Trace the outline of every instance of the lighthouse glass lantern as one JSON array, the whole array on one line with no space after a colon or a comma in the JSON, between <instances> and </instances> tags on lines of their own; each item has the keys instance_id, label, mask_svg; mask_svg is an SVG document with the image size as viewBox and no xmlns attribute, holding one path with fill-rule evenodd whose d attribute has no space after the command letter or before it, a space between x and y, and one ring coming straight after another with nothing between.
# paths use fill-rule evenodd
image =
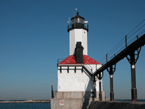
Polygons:
<instances>
[{"instance_id":1,"label":"lighthouse glass lantern","mask_svg":"<svg viewBox=\"0 0 145 109\"><path fill-rule=\"evenodd\" d=\"M81 28L86 29L88 32L88 27L87 22L84 22L84 18L80 16L78 12L77 11L77 15L75 17L71 18L71 26L69 23L68 28L68 32L73 29L78 28L78 29Z\"/></svg>"}]
</instances>

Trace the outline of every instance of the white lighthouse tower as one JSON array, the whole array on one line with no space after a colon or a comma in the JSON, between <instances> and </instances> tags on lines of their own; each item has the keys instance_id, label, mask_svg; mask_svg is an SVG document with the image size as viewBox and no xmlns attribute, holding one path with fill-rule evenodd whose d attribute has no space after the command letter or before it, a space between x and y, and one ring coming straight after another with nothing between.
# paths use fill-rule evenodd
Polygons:
<instances>
[{"instance_id":1,"label":"white lighthouse tower","mask_svg":"<svg viewBox=\"0 0 145 109\"><path fill-rule=\"evenodd\" d=\"M84 55L88 55L88 49L87 45L88 47L87 40L88 25L88 21L85 21L85 24L84 22L84 18L78 15L80 14L77 12L77 16L76 16L72 18L71 17L72 23L71 25L68 25L69 39L69 55L73 55L74 53L74 52L76 45L77 42L82 42L82 46L84 47L83 53Z\"/></svg>"},{"instance_id":2,"label":"white lighthouse tower","mask_svg":"<svg viewBox=\"0 0 145 109\"><path fill-rule=\"evenodd\" d=\"M88 22L83 20L86 20L78 14L80 13L77 12L77 15L71 18L71 24L68 25L69 39L69 56L59 63L57 64L58 68L58 85L57 89L56 98L50 101L52 102L56 105L61 106L62 109L63 109L62 106L64 106L64 109L71 105L71 103L74 103L73 100L77 100L78 101L77 104L79 107L72 107L72 109L82 109L84 99L85 99L89 100L91 97L91 93L95 91L95 100L98 100L99 98L99 81L96 76L95 81L95 86L94 84L94 80L91 76L96 70L102 66L102 64L100 63L88 56L88 49L87 38L88 26ZM102 99L104 100L105 93L104 92L102 87ZM51 104L52 109L55 109L55 106Z\"/></svg>"}]
</instances>

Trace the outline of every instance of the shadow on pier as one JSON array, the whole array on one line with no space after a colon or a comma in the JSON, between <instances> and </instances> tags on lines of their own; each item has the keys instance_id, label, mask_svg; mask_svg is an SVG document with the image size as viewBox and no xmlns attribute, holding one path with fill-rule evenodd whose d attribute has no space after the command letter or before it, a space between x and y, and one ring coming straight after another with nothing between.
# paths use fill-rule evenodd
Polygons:
<instances>
[{"instance_id":1,"label":"shadow on pier","mask_svg":"<svg viewBox=\"0 0 145 109\"><path fill-rule=\"evenodd\" d=\"M145 109L145 102L125 102L121 101L123 102L119 101L111 101L113 102L109 101L92 101L90 104L88 109Z\"/></svg>"}]
</instances>

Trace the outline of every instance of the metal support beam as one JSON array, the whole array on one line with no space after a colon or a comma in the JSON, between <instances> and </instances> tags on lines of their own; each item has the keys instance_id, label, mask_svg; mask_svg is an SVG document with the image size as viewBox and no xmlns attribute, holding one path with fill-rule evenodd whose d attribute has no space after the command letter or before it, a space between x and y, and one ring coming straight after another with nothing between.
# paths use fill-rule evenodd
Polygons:
<instances>
[{"instance_id":1,"label":"metal support beam","mask_svg":"<svg viewBox=\"0 0 145 109\"><path fill-rule=\"evenodd\" d=\"M94 98L96 98L96 79L94 75L93 79L93 83L94 91L93 90L94 94Z\"/></svg>"},{"instance_id":2,"label":"metal support beam","mask_svg":"<svg viewBox=\"0 0 145 109\"><path fill-rule=\"evenodd\" d=\"M67 73L69 73L69 66L67 66Z\"/></svg>"},{"instance_id":3,"label":"metal support beam","mask_svg":"<svg viewBox=\"0 0 145 109\"><path fill-rule=\"evenodd\" d=\"M114 101L114 97L113 84L113 75L110 75L110 101Z\"/></svg>"},{"instance_id":4,"label":"metal support beam","mask_svg":"<svg viewBox=\"0 0 145 109\"><path fill-rule=\"evenodd\" d=\"M60 73L62 73L62 67L60 65Z\"/></svg>"},{"instance_id":5,"label":"metal support beam","mask_svg":"<svg viewBox=\"0 0 145 109\"><path fill-rule=\"evenodd\" d=\"M76 65L74 71L76 74Z\"/></svg>"},{"instance_id":6,"label":"metal support beam","mask_svg":"<svg viewBox=\"0 0 145 109\"><path fill-rule=\"evenodd\" d=\"M83 65L81 71L83 74L83 70L84 66Z\"/></svg>"},{"instance_id":7,"label":"metal support beam","mask_svg":"<svg viewBox=\"0 0 145 109\"><path fill-rule=\"evenodd\" d=\"M131 67L131 81L132 87L131 92L132 100L133 102L137 102L137 92L136 83L136 79L135 68L135 64L132 64Z\"/></svg>"},{"instance_id":8,"label":"metal support beam","mask_svg":"<svg viewBox=\"0 0 145 109\"><path fill-rule=\"evenodd\" d=\"M99 100L102 101L102 97L101 84L101 80L99 80Z\"/></svg>"},{"instance_id":9,"label":"metal support beam","mask_svg":"<svg viewBox=\"0 0 145 109\"><path fill-rule=\"evenodd\" d=\"M114 101L114 97L113 84L113 75L116 69L116 63L114 66L112 65L108 68L107 69L108 73L109 71L110 77L110 101Z\"/></svg>"},{"instance_id":10,"label":"metal support beam","mask_svg":"<svg viewBox=\"0 0 145 109\"><path fill-rule=\"evenodd\" d=\"M141 47L135 51L130 53L130 54L126 56L127 59L131 65L131 86L132 86L131 90L131 94L132 100L133 102L137 102L137 93L136 82L136 78L135 65L139 57L139 52L140 54Z\"/></svg>"},{"instance_id":11,"label":"metal support beam","mask_svg":"<svg viewBox=\"0 0 145 109\"><path fill-rule=\"evenodd\" d=\"M103 72L101 72L101 74L100 72L98 76L97 76L99 80L99 100L102 101L102 89L101 89L102 87L101 83L103 82L101 81L103 77Z\"/></svg>"}]
</instances>

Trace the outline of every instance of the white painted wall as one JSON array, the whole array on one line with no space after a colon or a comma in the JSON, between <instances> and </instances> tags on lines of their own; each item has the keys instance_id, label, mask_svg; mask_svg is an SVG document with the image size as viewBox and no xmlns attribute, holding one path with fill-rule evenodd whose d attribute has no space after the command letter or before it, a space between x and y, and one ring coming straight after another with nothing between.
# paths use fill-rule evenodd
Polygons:
<instances>
[{"instance_id":1,"label":"white painted wall","mask_svg":"<svg viewBox=\"0 0 145 109\"><path fill-rule=\"evenodd\" d=\"M74 30L70 30L69 33L69 55L73 55L75 50L76 44L76 42L82 42L82 46L84 47L83 53L84 55L88 55L87 40L87 30L81 29L72 29Z\"/></svg>"},{"instance_id":2,"label":"white painted wall","mask_svg":"<svg viewBox=\"0 0 145 109\"><path fill-rule=\"evenodd\" d=\"M77 69L75 74L74 69L76 67L69 67L70 71L69 69L69 73L67 73L67 67L62 67L62 73L60 73L60 67L58 67L58 91L61 91L59 92L64 91L89 91L93 90L93 83L92 79L88 76L86 72L83 71L83 74L81 71L81 67L77 67L78 71ZM89 66L93 67L92 68L93 72L100 67L102 66L98 64L98 65L93 64ZM97 80L96 83L96 91L99 91L99 80Z\"/></svg>"}]
</instances>

